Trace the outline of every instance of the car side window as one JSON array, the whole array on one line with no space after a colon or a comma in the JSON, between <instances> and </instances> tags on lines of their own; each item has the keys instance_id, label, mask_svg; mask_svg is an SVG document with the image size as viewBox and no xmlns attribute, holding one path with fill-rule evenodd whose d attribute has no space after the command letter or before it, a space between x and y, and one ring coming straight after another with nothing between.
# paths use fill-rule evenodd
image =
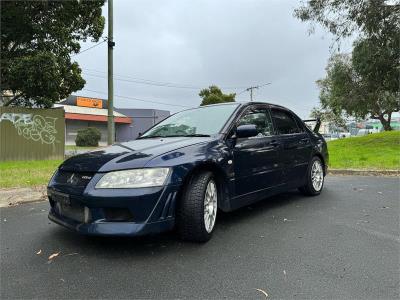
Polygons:
<instances>
[{"instance_id":1,"label":"car side window","mask_svg":"<svg viewBox=\"0 0 400 300\"><path fill-rule=\"evenodd\" d=\"M273 128L271 119L267 109L251 109L244 113L246 114L241 116L237 123L237 126L244 125L256 125L257 130L258 134L257 137L270 136L273 132Z\"/></svg>"},{"instance_id":2,"label":"car side window","mask_svg":"<svg viewBox=\"0 0 400 300\"><path fill-rule=\"evenodd\" d=\"M302 132L302 130L298 125L292 114L286 111L278 109L271 109L271 113L273 121L275 126L276 132L278 135L283 134L291 134L298 133Z\"/></svg>"}]
</instances>

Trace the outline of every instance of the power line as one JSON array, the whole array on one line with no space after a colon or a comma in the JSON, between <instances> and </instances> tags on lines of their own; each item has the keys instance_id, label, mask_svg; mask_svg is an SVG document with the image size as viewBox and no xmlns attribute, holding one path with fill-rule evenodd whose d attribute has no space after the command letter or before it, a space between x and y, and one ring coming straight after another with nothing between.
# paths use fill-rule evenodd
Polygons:
<instances>
[{"instance_id":1,"label":"power line","mask_svg":"<svg viewBox=\"0 0 400 300\"><path fill-rule=\"evenodd\" d=\"M182 84L167 82L158 81L147 79L139 78L125 75L121 75L115 74L117 77L126 78L134 80L144 81L147 82L163 84L169 84L174 85L187 86L194 87L198 88L199 87L187 84ZM107 72L98 70L93 69L83 69L90 72L105 74ZM97 74L95 75L99 76L101 75Z\"/></svg>"},{"instance_id":2,"label":"power line","mask_svg":"<svg viewBox=\"0 0 400 300\"><path fill-rule=\"evenodd\" d=\"M108 38L107 40L107 37L103 37L103 41L100 42L96 44L81 51L75 54L71 55L71 57L73 57L83 53L96 47L106 42L107 42Z\"/></svg>"},{"instance_id":3,"label":"power line","mask_svg":"<svg viewBox=\"0 0 400 300\"><path fill-rule=\"evenodd\" d=\"M138 101L149 103L166 105L167 106L173 106L187 108L193 108L192 106L188 106L175 104L171 104L163 102L154 101L150 100L142 99L134 97L125 96L121 95L117 95L115 94L114 96L124 99L128 99ZM87 89L85 88L81 90L83 90L100 94L104 94L107 95L108 93L103 92L95 90Z\"/></svg>"},{"instance_id":4,"label":"power line","mask_svg":"<svg viewBox=\"0 0 400 300\"><path fill-rule=\"evenodd\" d=\"M164 82L166 83L160 82L152 82L149 80L140 79L136 80L119 78L113 78L117 81L133 83L148 85L155 86L173 88L191 89L195 89L197 90L202 88L198 87L190 86L178 85L173 85L175 84ZM95 74L83 73L89 76L100 78L104 78L106 77L99 75Z\"/></svg>"},{"instance_id":5,"label":"power line","mask_svg":"<svg viewBox=\"0 0 400 300\"><path fill-rule=\"evenodd\" d=\"M203 86L188 84L176 83L170 82L166 82L153 80L141 78L115 74L119 79L116 78L115 80L129 82L156 86L176 88L193 89L200 90L198 89L203 89L205 85ZM226 89L240 89L247 88L244 86L222 86L219 88ZM93 73L100 73L105 74L106 72L93 69L84 69L84 71L87 71ZM96 74L92 74L85 72L83 72L87 75L100 78L105 78L104 75Z\"/></svg>"}]
</instances>

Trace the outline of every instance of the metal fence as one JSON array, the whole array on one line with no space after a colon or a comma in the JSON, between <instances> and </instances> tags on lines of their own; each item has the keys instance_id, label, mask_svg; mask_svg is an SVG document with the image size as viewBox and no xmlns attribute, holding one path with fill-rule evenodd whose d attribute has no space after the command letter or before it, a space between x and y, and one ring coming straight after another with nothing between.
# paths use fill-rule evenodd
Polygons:
<instances>
[{"instance_id":1,"label":"metal fence","mask_svg":"<svg viewBox=\"0 0 400 300\"><path fill-rule=\"evenodd\" d=\"M63 159L64 155L65 141L65 130L64 109L49 109L6 107L0 107L0 161L15 160L32 160L55 159Z\"/></svg>"}]
</instances>

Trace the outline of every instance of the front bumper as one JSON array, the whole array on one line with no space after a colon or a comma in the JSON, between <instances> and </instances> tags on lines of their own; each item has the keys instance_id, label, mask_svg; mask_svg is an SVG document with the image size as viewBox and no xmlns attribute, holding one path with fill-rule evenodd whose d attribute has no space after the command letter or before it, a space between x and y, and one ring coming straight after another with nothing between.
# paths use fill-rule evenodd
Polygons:
<instances>
[{"instance_id":1,"label":"front bumper","mask_svg":"<svg viewBox=\"0 0 400 300\"><path fill-rule=\"evenodd\" d=\"M175 222L175 208L177 196L180 186L174 185L156 188L114 190L86 192L82 195L65 194L68 200L68 204L61 202L55 195L65 192L58 188L52 187L48 187L48 195L51 208L48 216L50 220L65 227L83 234L90 235L131 236L138 236L167 231L173 229ZM104 195L99 195L102 191ZM74 215L70 211L75 211Z\"/></svg>"},{"instance_id":2,"label":"front bumper","mask_svg":"<svg viewBox=\"0 0 400 300\"><path fill-rule=\"evenodd\" d=\"M174 219L169 219L161 221L149 223L142 223L140 224L132 222L102 222L102 221L87 223L81 223L58 214L51 210L48 216L49 219L55 223L82 234L89 235L114 236L137 236L158 233L170 230L174 227Z\"/></svg>"}]
</instances>

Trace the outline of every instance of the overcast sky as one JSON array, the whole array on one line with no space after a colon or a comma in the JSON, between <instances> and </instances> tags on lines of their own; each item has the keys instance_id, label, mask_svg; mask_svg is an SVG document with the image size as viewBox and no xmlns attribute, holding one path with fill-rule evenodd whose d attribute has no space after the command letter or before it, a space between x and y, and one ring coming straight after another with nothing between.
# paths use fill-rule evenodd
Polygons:
<instances>
[{"instance_id":1,"label":"overcast sky","mask_svg":"<svg viewBox=\"0 0 400 300\"><path fill-rule=\"evenodd\" d=\"M293 16L293 10L301 3L297 0L159 0L114 0L114 37L116 44L114 52L114 72L117 78L125 81L115 80L115 107L150 108L165 109L174 112L189 107L198 106L201 100L198 95L199 89L214 84L223 87L223 91L241 93L236 97L236 101L249 101L249 92L243 92L245 87L271 82L272 83L255 91L254 99L258 101L269 102L287 106L302 117L307 117L312 107L318 105L318 91L315 81L324 76L332 42L331 36L323 29L317 27L314 34L308 35L309 25L301 22ZM107 47L105 43L74 57L82 67L86 84L85 89L75 94L88 96L106 98L107 86ZM145 79L157 84L166 82L186 88L161 87L130 82ZM166 105L122 98L120 96L170 104ZM94 44L86 43L82 45L82 51ZM103 11L107 16L107 3ZM341 46L350 49L349 43ZM104 36L108 35L106 26Z\"/></svg>"}]
</instances>

